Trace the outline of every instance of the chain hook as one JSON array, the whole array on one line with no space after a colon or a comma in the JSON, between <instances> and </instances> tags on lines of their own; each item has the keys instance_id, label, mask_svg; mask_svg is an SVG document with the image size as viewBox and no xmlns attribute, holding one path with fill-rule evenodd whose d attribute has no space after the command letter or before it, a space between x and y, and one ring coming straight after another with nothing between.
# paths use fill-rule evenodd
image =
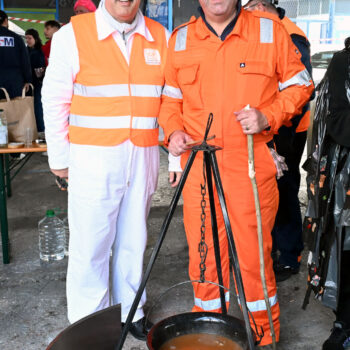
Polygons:
<instances>
[{"instance_id":1,"label":"chain hook","mask_svg":"<svg viewBox=\"0 0 350 350\"><path fill-rule=\"evenodd\" d=\"M201 261L199 266L200 268L200 281L203 283L205 280L206 263L205 265L208 249L208 247L205 241L205 234L206 226L205 228L206 214L205 210L206 208L206 198L207 190L206 167L205 158L203 155L203 184L200 184L201 194L202 197L201 202L201 229L200 227L201 235L201 239L198 248L200 255ZM213 113L210 113L208 119L207 123L204 137L203 142L205 143L207 139L213 120Z\"/></svg>"}]
</instances>

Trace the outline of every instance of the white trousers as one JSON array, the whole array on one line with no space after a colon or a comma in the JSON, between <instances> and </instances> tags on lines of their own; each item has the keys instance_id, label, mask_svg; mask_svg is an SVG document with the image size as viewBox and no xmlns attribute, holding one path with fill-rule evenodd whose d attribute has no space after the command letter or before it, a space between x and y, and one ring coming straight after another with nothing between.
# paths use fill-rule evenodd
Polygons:
<instances>
[{"instance_id":1,"label":"white trousers","mask_svg":"<svg viewBox=\"0 0 350 350\"><path fill-rule=\"evenodd\" d=\"M122 321L125 321L142 278L143 259L147 238L147 229L146 225L150 207L152 195L156 189L159 165L159 155L158 146L144 148L135 146L129 140L120 145L112 147L101 147L70 144L68 212L70 233L69 248L69 258L67 276L67 291L68 319L72 323L94 312L118 303L122 303ZM144 292L133 321L135 321L144 316L142 307L147 299ZM110 291L109 281L110 277L112 282ZM109 256L112 249L111 263Z\"/></svg>"}]
</instances>

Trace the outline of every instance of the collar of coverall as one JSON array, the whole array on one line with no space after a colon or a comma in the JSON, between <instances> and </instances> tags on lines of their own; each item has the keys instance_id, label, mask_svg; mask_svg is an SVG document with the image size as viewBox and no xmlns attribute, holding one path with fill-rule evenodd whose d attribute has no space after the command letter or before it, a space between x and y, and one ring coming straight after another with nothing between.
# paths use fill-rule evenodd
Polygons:
<instances>
[{"instance_id":1,"label":"collar of coverall","mask_svg":"<svg viewBox=\"0 0 350 350\"><path fill-rule=\"evenodd\" d=\"M241 1L238 1L237 6L237 11L236 15L233 20L229 23L219 38L223 41L230 35L235 35L248 38L247 28L244 24L245 20L244 20L247 11L242 11ZM210 36L208 29L217 36L218 36L214 29L212 28L210 24L206 21L204 13L201 7L199 7L198 10L200 14L201 20L197 20L196 25L196 34L200 39L204 39Z\"/></svg>"},{"instance_id":2,"label":"collar of coverall","mask_svg":"<svg viewBox=\"0 0 350 350\"><path fill-rule=\"evenodd\" d=\"M137 33L143 36L148 41L152 42L155 40L146 26L145 20L143 14L139 9L134 21L130 24L121 23L115 20L108 12L105 8L104 1L102 0L98 8L95 13L97 30L98 36L98 40L103 40L117 31L121 34L124 30L128 36L132 34Z\"/></svg>"},{"instance_id":3,"label":"collar of coverall","mask_svg":"<svg viewBox=\"0 0 350 350\"><path fill-rule=\"evenodd\" d=\"M220 38L223 42L225 40L228 35L232 32L234 28L238 18L241 12L242 4L241 6L241 1L238 1L237 4L237 11L235 16L232 21L228 24L222 33L221 36L218 36L218 35L214 29L207 21L205 17L204 11L203 11L202 7L199 7L198 10L202 19L210 31Z\"/></svg>"}]
</instances>

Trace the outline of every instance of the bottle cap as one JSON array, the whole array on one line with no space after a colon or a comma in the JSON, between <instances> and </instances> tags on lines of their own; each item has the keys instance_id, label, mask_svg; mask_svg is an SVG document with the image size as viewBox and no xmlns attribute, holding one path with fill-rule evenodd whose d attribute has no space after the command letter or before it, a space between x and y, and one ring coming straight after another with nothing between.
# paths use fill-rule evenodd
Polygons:
<instances>
[{"instance_id":1,"label":"bottle cap","mask_svg":"<svg viewBox=\"0 0 350 350\"><path fill-rule=\"evenodd\" d=\"M54 217L55 216L55 212L52 210L47 210L46 215L46 217Z\"/></svg>"}]
</instances>

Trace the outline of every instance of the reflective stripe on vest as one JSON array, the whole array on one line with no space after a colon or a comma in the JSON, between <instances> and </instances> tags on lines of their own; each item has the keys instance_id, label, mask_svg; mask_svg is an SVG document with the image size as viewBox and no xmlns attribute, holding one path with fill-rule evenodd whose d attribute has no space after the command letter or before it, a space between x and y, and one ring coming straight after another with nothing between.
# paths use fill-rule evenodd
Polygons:
<instances>
[{"instance_id":1,"label":"reflective stripe on vest","mask_svg":"<svg viewBox=\"0 0 350 350\"><path fill-rule=\"evenodd\" d=\"M129 96L129 84L117 84L94 86L85 86L81 84L75 83L74 86L74 95L86 97L116 97ZM161 95L163 86L158 85L152 85L130 84L131 96L146 97L154 97L159 98Z\"/></svg>"},{"instance_id":2,"label":"reflective stripe on vest","mask_svg":"<svg viewBox=\"0 0 350 350\"><path fill-rule=\"evenodd\" d=\"M134 129L154 129L158 128L157 118L144 117L140 117L120 116L98 117L90 116L83 116L71 114L69 120L70 125L81 127L89 128L106 129L117 129L130 128L130 126ZM132 125L130 124L132 119Z\"/></svg>"},{"instance_id":3,"label":"reflective stripe on vest","mask_svg":"<svg viewBox=\"0 0 350 350\"><path fill-rule=\"evenodd\" d=\"M305 69L285 82L283 83L279 83L279 90L281 91L293 85L301 85L310 86L312 80L310 75L306 69Z\"/></svg>"},{"instance_id":4,"label":"reflective stripe on vest","mask_svg":"<svg viewBox=\"0 0 350 350\"><path fill-rule=\"evenodd\" d=\"M195 298L195 306L199 307L205 311L211 311L216 310L221 308L221 300L220 298L208 300L202 300L199 298ZM229 302L230 298L230 296L229 292L226 292L225 295L225 301L228 302Z\"/></svg>"},{"instance_id":5,"label":"reflective stripe on vest","mask_svg":"<svg viewBox=\"0 0 350 350\"><path fill-rule=\"evenodd\" d=\"M260 42L263 43L273 43L273 22L271 19L265 18L260 18Z\"/></svg>"},{"instance_id":6,"label":"reflective stripe on vest","mask_svg":"<svg viewBox=\"0 0 350 350\"><path fill-rule=\"evenodd\" d=\"M85 16L73 18L72 23L79 54L80 70L76 77L70 111L69 126L69 138L71 143L91 145L108 146L118 145L128 139L134 144L141 147L154 146L158 144L158 125L157 121L164 82L164 68L166 57L167 46L165 30L159 23L145 18L146 25L153 39L148 40L141 35L135 35L133 41L133 48L130 58L130 64L127 63L112 35L102 40L98 40L95 16L93 12ZM157 58L157 65L149 59L150 54Z\"/></svg>"}]
</instances>

